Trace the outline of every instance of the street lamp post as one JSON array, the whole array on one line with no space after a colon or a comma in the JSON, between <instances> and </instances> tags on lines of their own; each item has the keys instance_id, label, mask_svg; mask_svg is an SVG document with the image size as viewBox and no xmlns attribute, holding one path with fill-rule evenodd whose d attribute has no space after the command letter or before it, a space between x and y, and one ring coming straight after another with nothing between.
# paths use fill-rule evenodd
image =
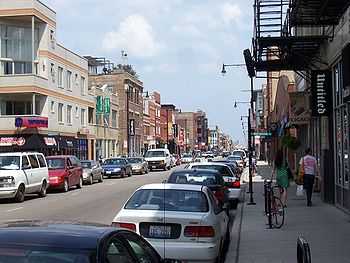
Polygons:
<instances>
[{"instance_id":1,"label":"street lamp post","mask_svg":"<svg viewBox=\"0 0 350 263\"><path fill-rule=\"evenodd\" d=\"M129 114L129 99L130 89L128 84L125 84L126 98L126 111L127 127L127 156L129 156L130 152L130 132L129 121L130 123Z\"/></svg>"}]
</instances>

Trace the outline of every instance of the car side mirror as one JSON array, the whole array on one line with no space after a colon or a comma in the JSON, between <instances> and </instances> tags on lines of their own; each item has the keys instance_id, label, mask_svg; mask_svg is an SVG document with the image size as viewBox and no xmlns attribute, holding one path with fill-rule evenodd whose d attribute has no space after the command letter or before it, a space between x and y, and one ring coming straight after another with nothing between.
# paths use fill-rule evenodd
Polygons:
<instances>
[{"instance_id":1,"label":"car side mirror","mask_svg":"<svg viewBox=\"0 0 350 263\"><path fill-rule=\"evenodd\" d=\"M31 169L31 167L28 163L28 165L24 165L22 166L22 170L26 170Z\"/></svg>"}]
</instances>

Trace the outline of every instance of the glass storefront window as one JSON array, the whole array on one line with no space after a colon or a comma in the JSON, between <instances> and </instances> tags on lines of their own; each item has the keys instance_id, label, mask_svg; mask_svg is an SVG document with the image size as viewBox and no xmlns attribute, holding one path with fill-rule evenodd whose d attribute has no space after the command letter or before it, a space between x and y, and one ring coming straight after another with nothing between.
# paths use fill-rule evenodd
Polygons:
<instances>
[{"instance_id":1,"label":"glass storefront window","mask_svg":"<svg viewBox=\"0 0 350 263\"><path fill-rule=\"evenodd\" d=\"M343 158L342 151L342 129L341 114L340 110L337 110L336 113L336 128L337 126L336 133L336 156L337 154L336 159L337 179L337 183L341 185L342 185L342 162Z\"/></svg>"},{"instance_id":2,"label":"glass storefront window","mask_svg":"<svg viewBox=\"0 0 350 263\"><path fill-rule=\"evenodd\" d=\"M344 172L344 183L348 184L349 180L349 136L349 121L348 106L344 107L343 108L343 152Z\"/></svg>"}]
</instances>

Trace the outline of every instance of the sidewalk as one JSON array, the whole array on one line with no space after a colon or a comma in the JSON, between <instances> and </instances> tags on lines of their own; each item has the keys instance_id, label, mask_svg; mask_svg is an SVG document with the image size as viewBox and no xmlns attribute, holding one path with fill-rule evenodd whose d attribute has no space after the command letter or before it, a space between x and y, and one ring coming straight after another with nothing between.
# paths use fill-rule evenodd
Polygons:
<instances>
[{"instance_id":1,"label":"sidewalk","mask_svg":"<svg viewBox=\"0 0 350 263\"><path fill-rule=\"evenodd\" d=\"M313 207L306 207L306 201L304 197L296 197L296 186L290 186L288 193L288 207L286 208L285 225L280 229L268 229L267 224L267 219L264 214L263 179L270 176L272 170L265 164L261 164L258 168L258 175L254 181L254 200L257 204L252 206L246 204L249 200L249 195L245 194L244 201L238 207L236 216L231 234L231 244L225 262L240 263L282 263L297 262L296 255L296 241L299 236L303 236L310 244L313 263L343 263L350 262L350 217L334 206L323 203L320 199L320 195L314 192L313 199Z\"/></svg>"}]
</instances>

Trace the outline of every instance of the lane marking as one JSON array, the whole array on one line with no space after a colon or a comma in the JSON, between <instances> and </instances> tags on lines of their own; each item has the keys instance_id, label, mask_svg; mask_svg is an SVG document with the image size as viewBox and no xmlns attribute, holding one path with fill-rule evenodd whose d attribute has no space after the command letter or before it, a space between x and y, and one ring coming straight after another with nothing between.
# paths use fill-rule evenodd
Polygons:
<instances>
[{"instance_id":1,"label":"lane marking","mask_svg":"<svg viewBox=\"0 0 350 263\"><path fill-rule=\"evenodd\" d=\"M12 209L5 211L8 212L12 212L23 209L25 207L19 207L17 208Z\"/></svg>"}]
</instances>

